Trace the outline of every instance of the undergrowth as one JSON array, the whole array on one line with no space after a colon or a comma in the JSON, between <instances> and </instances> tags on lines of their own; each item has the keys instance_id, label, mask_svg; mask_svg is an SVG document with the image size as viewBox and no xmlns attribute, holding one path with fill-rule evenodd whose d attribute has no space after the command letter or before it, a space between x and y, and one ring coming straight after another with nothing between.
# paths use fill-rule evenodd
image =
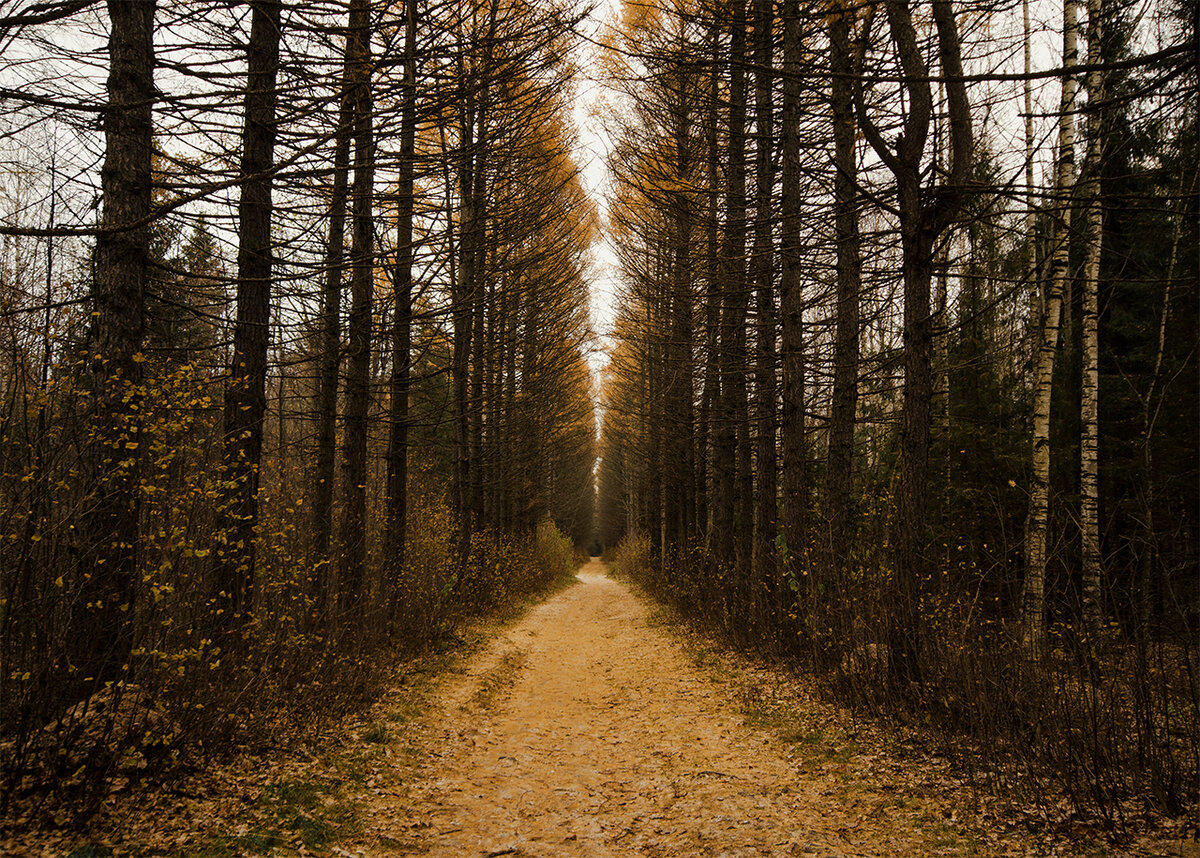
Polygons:
<instances>
[{"instance_id":1,"label":"undergrowth","mask_svg":"<svg viewBox=\"0 0 1200 858\"><path fill-rule=\"evenodd\" d=\"M176 669L165 673L144 662L131 671L131 681L110 687L104 696L44 722L28 708L22 718L8 718L23 702L7 700L3 744L5 803L0 839L26 843L47 831L86 831L138 797L185 789L198 773L249 758L312 753L316 736L327 740L346 718L365 710L393 685L405 690L390 709L389 720L367 724L361 738L371 747L388 748L395 724L417 717L421 692L410 683L448 665L448 651L465 648L461 634L470 624L514 616L532 600L571 581L578 559L571 543L547 522L527 542L478 535L465 562L459 564L449 547L452 537L418 530L413 536L406 574L437 586L412 586L394 613L354 632L338 627L319 634L302 632L306 599L300 594L278 607L289 614L250 629L235 656L213 653L206 659L175 658ZM265 785L254 801L253 825L209 839L212 855L260 852L298 841L313 850L353 823L348 805L344 819L337 810L343 794L330 784L283 781ZM353 779L342 761L336 779Z\"/></svg>"},{"instance_id":2,"label":"undergrowth","mask_svg":"<svg viewBox=\"0 0 1200 858\"><path fill-rule=\"evenodd\" d=\"M1194 666L1195 646L1135 637L1114 626L1086 650L1066 627L1052 630L1049 656L1037 664L1028 661L1003 618L955 603L953 594L943 591L923 595L920 682L898 690L889 671L887 629L891 621L881 570L865 566L835 594L818 594L802 586L768 588L759 596L733 586L734 571L716 568L700 549L662 554L645 537L627 537L608 555L615 571L699 629L806 677L827 697L884 726L921 739L952 759L970 791L997 796L1030 809L1044 827L1085 824L1119 837L1162 826L1194 831L1200 826L1200 731ZM772 728L784 716L758 702L749 708L751 722ZM832 737L796 730L790 737L798 748L825 746Z\"/></svg>"}]
</instances>

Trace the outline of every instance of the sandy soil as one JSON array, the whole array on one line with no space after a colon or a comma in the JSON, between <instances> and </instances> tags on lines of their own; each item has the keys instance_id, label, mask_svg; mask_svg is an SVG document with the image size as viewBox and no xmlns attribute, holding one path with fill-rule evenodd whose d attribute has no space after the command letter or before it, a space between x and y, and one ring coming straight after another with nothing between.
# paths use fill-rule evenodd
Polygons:
<instances>
[{"instance_id":1,"label":"sandy soil","mask_svg":"<svg viewBox=\"0 0 1200 858\"><path fill-rule=\"evenodd\" d=\"M928 854L931 843L888 823L886 812L868 818L860 807L839 804L827 777L802 777L786 748L770 734L745 725L736 700L685 656L676 642L648 622L648 610L594 560L578 572L579 583L532 610L443 687L424 733L422 761L404 788L381 790L367 814L367 836L347 854L466 856L614 856L873 855Z\"/></svg>"}]
</instances>

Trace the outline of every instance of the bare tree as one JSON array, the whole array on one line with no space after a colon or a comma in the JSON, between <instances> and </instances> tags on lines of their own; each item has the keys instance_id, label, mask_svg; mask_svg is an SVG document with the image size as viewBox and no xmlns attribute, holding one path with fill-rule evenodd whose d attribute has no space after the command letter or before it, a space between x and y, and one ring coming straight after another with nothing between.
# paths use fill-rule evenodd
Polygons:
<instances>
[{"instance_id":1,"label":"bare tree","mask_svg":"<svg viewBox=\"0 0 1200 858\"><path fill-rule=\"evenodd\" d=\"M346 207L349 195L349 169L355 104L350 46L352 36L347 32L341 84L340 107L335 130L332 179L321 313L319 372L316 398L317 432L313 495L314 610L318 627L329 621L330 573L332 566L333 501L335 477L337 413L341 344L340 319L344 271Z\"/></svg>"},{"instance_id":2,"label":"bare tree","mask_svg":"<svg viewBox=\"0 0 1200 858\"><path fill-rule=\"evenodd\" d=\"M945 78L950 129L951 163L943 185L923 188L923 163L933 108L928 66L922 54L908 0L884 0L883 6L902 72L907 108L899 137L890 145L871 116L860 76L855 77L854 99L860 128L871 146L895 177L903 259L904 317L904 379L896 575L897 590L892 629L889 635L889 666L892 680L901 688L920 681L918 591L925 573L926 499L932 389L932 325L930 285L938 238L955 218L965 198L973 151L970 108L964 81L957 24L950 0L934 0L932 6L940 65Z\"/></svg>"},{"instance_id":3,"label":"bare tree","mask_svg":"<svg viewBox=\"0 0 1200 858\"><path fill-rule=\"evenodd\" d=\"M94 394L93 502L85 523L85 547L90 553L74 603L67 658L77 681L104 683L119 680L128 667L133 644L133 610L136 588L140 500L136 468L140 414L145 304L151 198L152 110L155 98L153 33L155 12L154 0L108 0L110 19L108 105L103 117L106 148L102 175L103 213L95 253L94 314L89 349Z\"/></svg>"},{"instance_id":4,"label":"bare tree","mask_svg":"<svg viewBox=\"0 0 1200 858\"><path fill-rule=\"evenodd\" d=\"M850 548L849 529L853 469L854 435L858 385L861 270L858 218L859 198L852 83L853 59L850 39L853 14L852 7L844 6L829 18L830 69L833 73L830 84L834 150L834 223L837 261L837 285L832 404L830 414L824 503L827 532L826 575L846 568Z\"/></svg>"},{"instance_id":5,"label":"bare tree","mask_svg":"<svg viewBox=\"0 0 1200 858\"><path fill-rule=\"evenodd\" d=\"M783 7L783 54L782 155L780 287L782 378L782 405L780 421L783 467L783 529L793 576L799 577L806 565L808 494L805 409L804 302L802 279L803 252L801 234L803 206L800 155L800 133L802 86L800 75L804 60L803 31L798 0L785 0Z\"/></svg>"},{"instance_id":6,"label":"bare tree","mask_svg":"<svg viewBox=\"0 0 1200 858\"><path fill-rule=\"evenodd\" d=\"M735 0L730 21L728 127L725 181L725 230L721 253L722 290L719 347L720 375L720 406L714 438L713 464L716 475L714 490L717 558L722 563L749 562L744 548L752 534L750 496L745 490L743 453L748 453L748 443L743 444L743 430L747 430L747 383L744 375L748 294L746 272L746 131L746 12L744 0ZM744 574L738 586L744 594Z\"/></svg>"},{"instance_id":7,"label":"bare tree","mask_svg":"<svg viewBox=\"0 0 1200 858\"><path fill-rule=\"evenodd\" d=\"M282 0L247 0L251 10L251 31L247 49L247 81L240 179L238 271L233 356L224 408L226 457L232 489L227 508L227 545L216 566L217 610L225 614L221 624L232 628L253 606L259 502L258 493L262 455L274 242L271 235L274 158L281 16Z\"/></svg>"},{"instance_id":8,"label":"bare tree","mask_svg":"<svg viewBox=\"0 0 1200 858\"><path fill-rule=\"evenodd\" d=\"M348 62L353 71L354 180L351 192L352 230L350 261L351 305L348 326L345 429L343 439L343 519L341 525L342 575L339 582L340 612L349 623L360 623L365 577L366 553L367 439L370 398L375 253L373 216L375 144L373 126L372 61L371 39L372 33L370 0L352 0L350 12L347 48Z\"/></svg>"},{"instance_id":9,"label":"bare tree","mask_svg":"<svg viewBox=\"0 0 1200 858\"><path fill-rule=\"evenodd\" d=\"M1104 98L1101 43L1103 28L1100 0L1088 0L1088 72L1085 85L1088 99L1087 138L1082 195L1085 202L1084 231L1085 256L1082 274L1082 358L1080 511L1082 546L1082 611L1085 630L1093 638L1098 631L1101 619L1101 576L1102 566L1099 525L1099 285L1103 229L1103 212L1099 174L1103 160L1102 113Z\"/></svg>"},{"instance_id":10,"label":"bare tree","mask_svg":"<svg viewBox=\"0 0 1200 858\"><path fill-rule=\"evenodd\" d=\"M754 508L755 514L754 577L760 603L770 591L773 610L781 583L776 581L775 546L777 510L776 327L774 284L774 248L772 203L775 183L772 144L774 140L773 63L774 12L770 0L754 0L755 138L755 184L756 192L753 257L751 262L756 292L755 406L757 425Z\"/></svg>"},{"instance_id":11,"label":"bare tree","mask_svg":"<svg viewBox=\"0 0 1200 858\"><path fill-rule=\"evenodd\" d=\"M405 565L408 499L409 402L411 378L411 335L413 308L414 210L415 142L417 121L416 42L417 0L405 0L403 75L397 205L396 263L393 276L394 321L392 351L392 375L390 384L391 418L387 458L388 462L386 552L391 564L392 588L398 587L397 577ZM398 594L393 590L393 614Z\"/></svg>"}]
</instances>

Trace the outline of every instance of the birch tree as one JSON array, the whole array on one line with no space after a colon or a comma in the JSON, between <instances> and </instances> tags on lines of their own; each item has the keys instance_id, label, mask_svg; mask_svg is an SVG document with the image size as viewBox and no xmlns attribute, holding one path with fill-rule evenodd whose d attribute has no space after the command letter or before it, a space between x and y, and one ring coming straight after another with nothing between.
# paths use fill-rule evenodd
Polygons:
<instances>
[{"instance_id":1,"label":"birch tree","mask_svg":"<svg viewBox=\"0 0 1200 858\"><path fill-rule=\"evenodd\" d=\"M1102 26L1100 0L1088 0L1088 70L1086 84L1088 103L1087 122L1087 148L1082 172L1084 179L1081 196L1085 203L1084 234L1085 255L1082 274L1082 328L1081 465L1082 617L1086 633L1093 636L1098 632L1101 616L1101 558L1099 524L1099 339L1098 331L1100 262L1103 233L1103 213L1099 175L1103 156L1102 124L1103 86L1101 46Z\"/></svg>"},{"instance_id":2,"label":"birch tree","mask_svg":"<svg viewBox=\"0 0 1200 858\"><path fill-rule=\"evenodd\" d=\"M1078 63L1077 39L1078 35L1076 0L1063 0L1063 68L1058 129L1055 195L1059 208L1053 221L1052 250L1048 269L1040 339L1035 359L1030 498L1026 529L1025 570L1022 605L1024 647L1029 657L1039 658L1043 648L1045 629L1045 589L1050 491L1050 414L1054 369L1058 345L1065 283L1069 273L1070 202L1075 184L1075 111L1076 85L1074 70Z\"/></svg>"}]
</instances>

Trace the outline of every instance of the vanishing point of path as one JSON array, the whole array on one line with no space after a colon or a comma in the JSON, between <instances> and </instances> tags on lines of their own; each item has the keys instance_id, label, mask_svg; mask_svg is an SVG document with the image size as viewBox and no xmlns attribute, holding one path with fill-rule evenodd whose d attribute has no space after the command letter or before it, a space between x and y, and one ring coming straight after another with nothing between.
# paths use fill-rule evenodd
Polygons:
<instances>
[{"instance_id":1,"label":"vanishing point of path","mask_svg":"<svg viewBox=\"0 0 1200 858\"><path fill-rule=\"evenodd\" d=\"M527 856L610 856L889 855L926 854L930 842L888 815L839 798L829 778L806 776L785 745L768 733L748 726L728 692L685 656L677 643L648 621L648 609L594 559L578 572L578 583L530 611L442 686L423 731L421 762L401 789L376 791L360 844L342 855Z\"/></svg>"}]
</instances>

